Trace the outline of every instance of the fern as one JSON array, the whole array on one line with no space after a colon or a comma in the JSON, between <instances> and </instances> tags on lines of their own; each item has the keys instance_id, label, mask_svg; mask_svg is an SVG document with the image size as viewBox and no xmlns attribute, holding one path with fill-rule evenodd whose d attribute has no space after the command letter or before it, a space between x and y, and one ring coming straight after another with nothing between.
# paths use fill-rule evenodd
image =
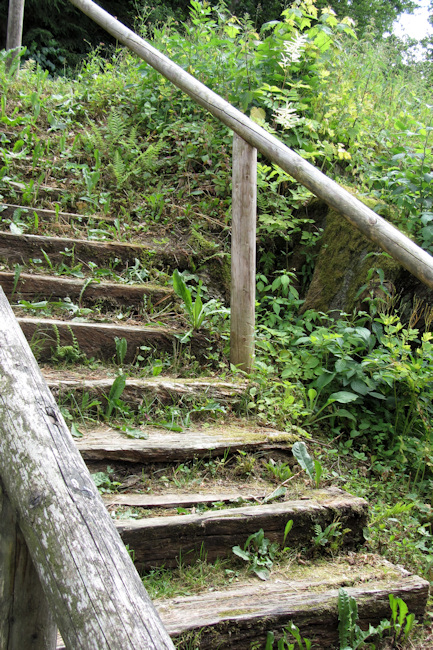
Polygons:
<instances>
[{"instance_id":1,"label":"fern","mask_svg":"<svg viewBox=\"0 0 433 650\"><path fill-rule=\"evenodd\" d=\"M108 137L110 144L114 144L119 143L124 136L126 129L125 120L121 113L115 110L112 110L107 119L107 123Z\"/></svg>"},{"instance_id":2,"label":"fern","mask_svg":"<svg viewBox=\"0 0 433 650\"><path fill-rule=\"evenodd\" d=\"M150 144L146 150L142 152L136 160L136 164L140 163L141 170L151 172L155 171L159 168L160 164L158 158L160 152L164 144L164 140L160 140L156 143Z\"/></svg>"},{"instance_id":3,"label":"fern","mask_svg":"<svg viewBox=\"0 0 433 650\"><path fill-rule=\"evenodd\" d=\"M130 172L127 172L125 163L119 150L115 150L113 163L109 164L109 169L112 173L116 179L117 189L121 189L126 183L130 175Z\"/></svg>"},{"instance_id":4,"label":"fern","mask_svg":"<svg viewBox=\"0 0 433 650\"><path fill-rule=\"evenodd\" d=\"M52 325L56 339L56 345L52 355L54 360L60 362L76 362L82 359L84 356L80 349L78 340L70 326L68 326L68 330L71 336L72 341L72 345L64 346L60 345L60 334L57 325Z\"/></svg>"},{"instance_id":5,"label":"fern","mask_svg":"<svg viewBox=\"0 0 433 650\"><path fill-rule=\"evenodd\" d=\"M92 146L100 151L105 153L107 150L107 143L103 136L100 128L94 123L89 121L90 123L91 133L86 130L85 137Z\"/></svg>"}]
</instances>

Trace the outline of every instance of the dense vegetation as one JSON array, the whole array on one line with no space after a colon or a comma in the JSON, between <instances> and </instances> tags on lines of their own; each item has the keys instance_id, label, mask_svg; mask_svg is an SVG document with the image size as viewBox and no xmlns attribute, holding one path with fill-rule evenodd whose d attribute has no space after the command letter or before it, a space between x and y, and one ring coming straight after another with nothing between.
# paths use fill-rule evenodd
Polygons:
<instances>
[{"instance_id":1,"label":"dense vegetation","mask_svg":"<svg viewBox=\"0 0 433 650\"><path fill-rule=\"evenodd\" d=\"M62 73L66 70L70 71L86 54L96 47L101 47L104 52L112 52L115 46L114 40L66 0L26 0L25 7L23 38L23 45L27 47L29 56L51 71ZM384 2L380 0L330 0L318 0L317 7L323 9L329 6L340 16L349 16L356 22L358 35L363 35L368 32L378 39L387 31L391 31L392 23L401 12L413 10L416 4L413 0L395 0ZM129 0L122 2L115 0L104 0L100 5L128 26L133 27L137 22L155 26L170 20L175 22L179 29L189 16L189 3L185 0L156 0L151 3ZM265 3L257 0L228 0L224 6L229 12L241 17L248 15L255 29L259 29L264 23L280 19L281 11L291 4L285 0L269 0ZM0 0L0 48L5 47L8 6L8 0Z\"/></svg>"},{"instance_id":2,"label":"dense vegetation","mask_svg":"<svg viewBox=\"0 0 433 650\"><path fill-rule=\"evenodd\" d=\"M327 468L327 479L371 500L375 518L366 534L368 546L432 579L433 400L432 306L415 302L403 321L400 315L398 291L390 290L387 257L375 253L360 283L355 310L334 317L302 306L313 274L322 235L322 222L316 218L313 196L282 171L261 158L258 177L257 359L243 413L283 429L294 422L322 443L319 457ZM263 24L259 34L252 20L235 18L222 4L216 8L191 0L190 21L179 28L173 20L151 26L143 22L140 29L159 49L279 137L288 145L388 217L426 249L433 253L433 217L432 92L427 65L407 62L400 45L392 40L377 42L368 34L358 40L352 21L305 0L283 11L280 20ZM24 200L35 201L40 184L50 183L62 189L60 208L119 215L112 232L95 230L94 237L140 238L143 232L180 237L200 251L201 263L184 275L193 291L200 277L222 302L227 294L228 237L230 228L231 134L146 65L121 49L108 60L93 51L73 79L53 79L32 61L25 62L19 75L1 65L0 199L11 194L14 182L24 183ZM19 213L8 224L12 232L37 232L37 223L22 219ZM205 373L227 368L227 357L210 352ZM20 174L19 160L31 157L33 171L23 178ZM227 338L225 322L213 320L223 341ZM49 157L53 164L41 172L38 161ZM165 276L150 266L146 277ZM197 364L181 371L197 372ZM135 220L145 213L146 223Z\"/></svg>"}]
</instances>

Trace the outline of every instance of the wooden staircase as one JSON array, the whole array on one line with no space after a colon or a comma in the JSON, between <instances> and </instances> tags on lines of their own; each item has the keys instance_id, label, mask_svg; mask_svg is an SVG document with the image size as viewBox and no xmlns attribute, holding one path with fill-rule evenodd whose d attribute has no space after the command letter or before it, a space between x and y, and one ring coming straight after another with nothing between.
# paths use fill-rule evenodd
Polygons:
<instances>
[{"instance_id":1,"label":"wooden staircase","mask_svg":"<svg viewBox=\"0 0 433 650\"><path fill-rule=\"evenodd\" d=\"M358 600L361 627L389 617L388 593L402 597L418 619L424 613L429 583L362 551L363 528L368 525L368 503L331 486L314 491L301 474L276 483L265 464L278 461L294 464L290 446L305 433L296 426L277 431L241 417L242 405L248 397L249 381L227 373L221 375L213 361L222 345L206 331L196 333L187 347L178 342L188 327L172 288L154 282L120 283L123 270L136 264L166 271L189 268L195 253L178 243L97 241L85 238L86 216L38 210L40 225L76 224L82 238L72 237L11 234L0 222L0 281L35 352L47 382L74 428L76 443L92 474L106 479L103 498L140 572L202 561L213 562L220 558L230 558L233 581L222 590L209 585L202 593L155 601L168 631L179 648L262 648L271 629L278 636L291 620L317 648L338 648L337 595L341 585ZM231 549L261 529L268 539L290 549L266 582L239 570ZM344 533L334 552L321 554L314 544L318 525L321 530L336 522ZM120 279L107 281L90 273L95 265L115 269ZM56 274L56 269L67 260L80 269L80 277ZM110 389L119 374L126 378L121 393L110 397ZM194 357L189 376L182 376L183 356ZM10 205L0 213L2 221L19 206ZM126 340L126 352L120 357L116 341ZM294 521L289 536L283 539L287 521Z\"/></svg>"}]
</instances>

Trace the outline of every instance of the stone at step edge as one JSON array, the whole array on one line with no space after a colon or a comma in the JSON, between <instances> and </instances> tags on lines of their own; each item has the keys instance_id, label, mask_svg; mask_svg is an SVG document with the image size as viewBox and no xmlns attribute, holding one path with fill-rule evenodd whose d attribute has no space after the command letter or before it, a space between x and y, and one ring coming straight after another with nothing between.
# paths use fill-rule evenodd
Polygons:
<instances>
[{"instance_id":1,"label":"stone at step edge","mask_svg":"<svg viewBox=\"0 0 433 650\"><path fill-rule=\"evenodd\" d=\"M334 560L313 562L308 566L292 565L288 576L271 575L270 580L264 583L256 580L248 585L232 586L223 591L208 591L200 595L154 601L163 623L176 644L176 639L183 634L196 635L196 648L203 650L230 650L250 650L252 642L256 642L261 649L265 646L267 631L273 631L278 639L286 625L292 622L300 628L301 636L312 641L312 650L328 650L338 648L338 589L342 587L357 600L359 618L358 623L364 630L371 624L376 627L382 619L390 619L389 594L402 598L418 620L424 615L429 591L428 582L376 556L351 554L347 557ZM59 636L57 650L66 650Z\"/></svg>"},{"instance_id":2,"label":"stone at step edge","mask_svg":"<svg viewBox=\"0 0 433 650\"><path fill-rule=\"evenodd\" d=\"M137 565L145 569L160 566L172 567L177 565L180 553L184 562L192 564L204 549L208 561L212 562L219 557L230 555L232 546L244 544L248 536L262 529L268 539L283 545L285 528L288 521L293 519L293 526L285 543L295 547L310 546L315 535L315 526L320 525L322 530L335 521L340 521L341 531L348 529L342 540L342 547L353 548L363 543L363 530L367 523L368 505L365 500L351 495L337 488L326 488L321 490L311 491L308 499L297 499L263 505L247 506L218 510L210 510L200 514L194 514L144 518L137 520L120 520L115 522L123 540L134 552Z\"/></svg>"}]
</instances>

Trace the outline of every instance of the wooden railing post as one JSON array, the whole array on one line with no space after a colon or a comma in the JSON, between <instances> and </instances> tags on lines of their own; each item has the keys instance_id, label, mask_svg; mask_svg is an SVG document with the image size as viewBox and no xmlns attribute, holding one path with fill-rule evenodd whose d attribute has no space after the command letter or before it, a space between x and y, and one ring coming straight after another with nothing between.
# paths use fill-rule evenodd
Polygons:
<instances>
[{"instance_id":1,"label":"wooden railing post","mask_svg":"<svg viewBox=\"0 0 433 650\"><path fill-rule=\"evenodd\" d=\"M257 150L234 132L233 147L232 196L232 235L231 258L231 322L230 355L231 363L247 373L252 369L254 358L255 304L256 248L256 214L257 192Z\"/></svg>"},{"instance_id":2,"label":"wooden railing post","mask_svg":"<svg viewBox=\"0 0 433 650\"><path fill-rule=\"evenodd\" d=\"M8 18L7 29L6 50L17 50L21 47L22 43L23 21L25 0L9 0ZM9 68L14 57L11 53L8 63Z\"/></svg>"},{"instance_id":3,"label":"wooden railing post","mask_svg":"<svg viewBox=\"0 0 433 650\"><path fill-rule=\"evenodd\" d=\"M0 648L7 650L55 650L57 641L57 628L47 602L38 576L35 569L22 534L18 525L8 498L0 483Z\"/></svg>"}]
</instances>

